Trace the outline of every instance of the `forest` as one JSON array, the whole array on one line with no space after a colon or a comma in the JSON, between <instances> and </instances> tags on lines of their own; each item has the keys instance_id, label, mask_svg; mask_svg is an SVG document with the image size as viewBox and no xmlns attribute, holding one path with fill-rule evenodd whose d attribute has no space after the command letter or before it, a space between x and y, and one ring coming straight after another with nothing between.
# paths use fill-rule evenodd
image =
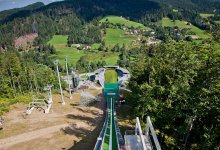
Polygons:
<instances>
[{"instance_id":1,"label":"forest","mask_svg":"<svg viewBox=\"0 0 220 150\"><path fill-rule=\"evenodd\" d=\"M144 120L147 115L154 116L155 124L158 129L159 136L164 149L218 149L219 145L220 125L219 127L220 113L219 109L220 103L219 99L220 73L219 67L220 61L219 49L215 47L216 42L209 42L211 41L200 44L195 44L183 42L171 42L168 44L164 44L145 50L146 55L139 58L137 62L133 63L131 68L132 74L132 78L129 83L132 93L129 97L129 102L135 109L137 114Z\"/></svg>"}]
</instances>

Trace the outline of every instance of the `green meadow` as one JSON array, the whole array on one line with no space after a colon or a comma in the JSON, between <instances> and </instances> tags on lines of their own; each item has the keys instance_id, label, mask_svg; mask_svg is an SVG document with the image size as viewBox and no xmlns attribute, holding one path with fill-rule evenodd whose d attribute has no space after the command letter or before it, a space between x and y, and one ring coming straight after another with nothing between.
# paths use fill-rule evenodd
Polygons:
<instances>
[{"instance_id":1,"label":"green meadow","mask_svg":"<svg viewBox=\"0 0 220 150\"><path fill-rule=\"evenodd\" d=\"M128 20L122 17L116 16L106 16L108 17L104 17L103 20L102 18L100 22L105 22L107 21L113 24L119 24L129 27L133 27L142 29L146 30L150 30L152 29L143 25L143 24Z\"/></svg>"},{"instance_id":2,"label":"green meadow","mask_svg":"<svg viewBox=\"0 0 220 150\"><path fill-rule=\"evenodd\" d=\"M178 12L178 10L177 9L173 9L173 12Z\"/></svg>"},{"instance_id":3,"label":"green meadow","mask_svg":"<svg viewBox=\"0 0 220 150\"><path fill-rule=\"evenodd\" d=\"M63 44L67 44L67 42L68 36L66 35L57 35L53 36L53 38L47 43L53 45Z\"/></svg>"},{"instance_id":4,"label":"green meadow","mask_svg":"<svg viewBox=\"0 0 220 150\"><path fill-rule=\"evenodd\" d=\"M70 64L74 64L75 66L76 62L81 58L79 57L85 56L87 60L91 62L94 61L98 62L99 61L106 61L107 65L113 65L117 64L118 57L118 53L106 52L102 52L97 50L100 44L93 44L92 46L92 50L78 50L75 48L66 46L68 36L60 35L54 35L53 38L47 43L53 45L56 49L57 54L50 56L50 58L52 58L54 60L58 59L60 64L64 66L65 62L65 58L67 55L68 59L68 63Z\"/></svg>"},{"instance_id":5,"label":"green meadow","mask_svg":"<svg viewBox=\"0 0 220 150\"><path fill-rule=\"evenodd\" d=\"M174 27L176 26L182 29L184 28L188 28L193 32L199 37L204 39L209 38L209 35L202 30L195 26L191 24L192 25L188 25L186 21L177 20L173 21L168 18L164 18L161 20L163 21L157 24L160 24L164 27L168 26L170 27Z\"/></svg>"},{"instance_id":6,"label":"green meadow","mask_svg":"<svg viewBox=\"0 0 220 150\"><path fill-rule=\"evenodd\" d=\"M91 50L77 50L76 48L72 47L67 47L67 43L68 35L54 35L53 38L47 43L53 45L56 49L57 54L50 56L53 59L59 59L60 65L64 65L66 55L68 58L68 62L75 65L78 60L83 56L89 61L91 62L98 61L106 61L107 65L116 65L117 63L118 58L118 54L117 52L113 53L110 51L112 47L118 43L121 47L124 44L128 46L131 46L132 41L136 39L136 35L131 35L125 33L127 32L121 29L120 29L106 28L106 33L103 38L107 47L109 48L108 52L98 51L99 46L100 48L100 43L95 43L91 45ZM124 18L119 17L115 16L109 16L102 19L101 22L106 21L107 18L109 22L116 24L118 23L121 24L125 24L125 26L129 27L133 26L138 28L139 27L143 29L151 29L147 27L146 27L142 24L135 22L127 20Z\"/></svg>"},{"instance_id":7,"label":"green meadow","mask_svg":"<svg viewBox=\"0 0 220 150\"><path fill-rule=\"evenodd\" d=\"M214 16L214 14L212 14L200 13L200 16L203 18L207 18L211 16Z\"/></svg>"},{"instance_id":8,"label":"green meadow","mask_svg":"<svg viewBox=\"0 0 220 150\"><path fill-rule=\"evenodd\" d=\"M107 46L111 47L118 43L121 47L124 44L128 45L132 43L131 42L136 38L134 35L128 35L124 34L126 33L124 30L118 29L107 28L107 33L105 37L104 38L105 41Z\"/></svg>"}]
</instances>

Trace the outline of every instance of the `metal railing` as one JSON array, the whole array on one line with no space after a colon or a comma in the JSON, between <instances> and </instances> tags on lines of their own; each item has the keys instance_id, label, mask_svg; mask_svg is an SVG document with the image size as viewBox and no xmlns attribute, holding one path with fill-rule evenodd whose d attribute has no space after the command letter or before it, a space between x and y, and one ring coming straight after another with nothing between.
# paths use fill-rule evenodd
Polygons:
<instances>
[{"instance_id":1,"label":"metal railing","mask_svg":"<svg viewBox=\"0 0 220 150\"><path fill-rule=\"evenodd\" d=\"M157 150L161 150L160 144L159 143L154 129L149 116L147 118L147 122L146 126L145 133L143 133L141 128L140 121L138 117L136 117L136 121L135 130L129 130L125 131L125 146L127 146L129 150L137 149L144 150L152 150L154 148L152 144L150 136L152 136L153 140L154 143Z\"/></svg>"},{"instance_id":2,"label":"metal railing","mask_svg":"<svg viewBox=\"0 0 220 150\"><path fill-rule=\"evenodd\" d=\"M135 135L139 135L136 133L139 133L141 141L142 147L143 145L143 150L147 150L146 144L145 143L144 136L142 132L141 125L140 124L139 117L136 117L136 124L135 131Z\"/></svg>"},{"instance_id":3,"label":"metal railing","mask_svg":"<svg viewBox=\"0 0 220 150\"><path fill-rule=\"evenodd\" d=\"M153 138L153 140L157 150L161 150L161 148L156 135L154 128L152 124L149 115L147 118L147 126L145 132L146 137L150 139L149 135L149 131L150 131Z\"/></svg>"},{"instance_id":4,"label":"metal railing","mask_svg":"<svg viewBox=\"0 0 220 150\"><path fill-rule=\"evenodd\" d=\"M99 136L95 145L94 150L101 150L102 148L102 147L104 140L105 134L107 129L108 121L109 114L108 113L108 108L107 106L106 112L106 116L105 121L103 125L102 129Z\"/></svg>"}]
</instances>

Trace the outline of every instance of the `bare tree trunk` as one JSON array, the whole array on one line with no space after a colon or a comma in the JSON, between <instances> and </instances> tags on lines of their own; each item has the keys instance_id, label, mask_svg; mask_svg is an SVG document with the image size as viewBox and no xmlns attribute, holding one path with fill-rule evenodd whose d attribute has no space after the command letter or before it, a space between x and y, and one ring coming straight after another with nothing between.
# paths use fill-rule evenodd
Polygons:
<instances>
[{"instance_id":1,"label":"bare tree trunk","mask_svg":"<svg viewBox=\"0 0 220 150\"><path fill-rule=\"evenodd\" d=\"M206 147L207 140L206 139L203 143L202 149L204 150L208 150L209 148ZM209 129L208 135L209 134L210 134L213 128L213 123Z\"/></svg>"},{"instance_id":2,"label":"bare tree trunk","mask_svg":"<svg viewBox=\"0 0 220 150\"><path fill-rule=\"evenodd\" d=\"M11 66L9 69L11 81L11 85L12 87L15 91L14 95L16 98L17 94L15 84L13 78L13 73L11 69Z\"/></svg>"},{"instance_id":3,"label":"bare tree trunk","mask_svg":"<svg viewBox=\"0 0 220 150\"><path fill-rule=\"evenodd\" d=\"M220 141L219 139L217 150L220 150Z\"/></svg>"},{"instance_id":4,"label":"bare tree trunk","mask_svg":"<svg viewBox=\"0 0 220 150\"><path fill-rule=\"evenodd\" d=\"M18 81L18 86L21 94L24 95L21 84L18 78L16 79L18 80L17 83Z\"/></svg>"},{"instance_id":5,"label":"bare tree trunk","mask_svg":"<svg viewBox=\"0 0 220 150\"><path fill-rule=\"evenodd\" d=\"M36 92L39 93L37 82L36 75L35 76L35 71L31 72L33 73L34 81Z\"/></svg>"},{"instance_id":6,"label":"bare tree trunk","mask_svg":"<svg viewBox=\"0 0 220 150\"><path fill-rule=\"evenodd\" d=\"M192 120L189 124L189 129L188 129L186 137L184 143L183 149L185 150L186 148L187 142L190 135L190 133L193 127L193 123L196 117L195 115Z\"/></svg>"}]
</instances>

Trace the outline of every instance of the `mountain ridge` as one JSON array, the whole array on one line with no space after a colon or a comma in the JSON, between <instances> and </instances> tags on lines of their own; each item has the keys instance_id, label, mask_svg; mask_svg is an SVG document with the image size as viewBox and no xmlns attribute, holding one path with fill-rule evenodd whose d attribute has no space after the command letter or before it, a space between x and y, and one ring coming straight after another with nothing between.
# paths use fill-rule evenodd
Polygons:
<instances>
[{"instance_id":1,"label":"mountain ridge","mask_svg":"<svg viewBox=\"0 0 220 150\"><path fill-rule=\"evenodd\" d=\"M21 11L29 11L39 8L46 5L43 4L45 3L40 2L36 2L36 3L31 4L24 7L19 8L15 8L6 10L0 11L0 21L5 19L10 16L20 12Z\"/></svg>"}]
</instances>

